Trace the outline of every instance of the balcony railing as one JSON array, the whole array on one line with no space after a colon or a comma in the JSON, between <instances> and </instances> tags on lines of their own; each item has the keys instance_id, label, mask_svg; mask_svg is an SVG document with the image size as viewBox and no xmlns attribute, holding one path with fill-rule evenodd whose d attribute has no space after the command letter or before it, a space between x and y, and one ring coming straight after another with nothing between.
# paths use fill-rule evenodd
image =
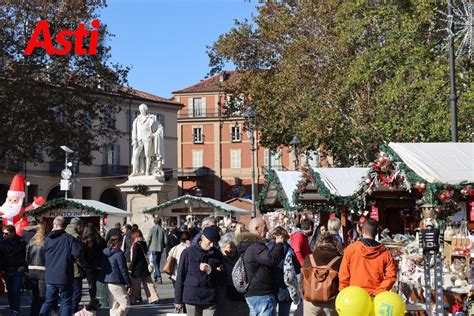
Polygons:
<instances>
[{"instance_id":1,"label":"balcony railing","mask_svg":"<svg viewBox=\"0 0 474 316\"><path fill-rule=\"evenodd\" d=\"M65 162L61 160L57 160L53 161L50 161L49 164L49 173L52 174L60 174L61 172L65 167ZM73 174L78 174L79 172L79 164L73 164L73 167L70 168Z\"/></svg>"},{"instance_id":2,"label":"balcony railing","mask_svg":"<svg viewBox=\"0 0 474 316\"><path fill-rule=\"evenodd\" d=\"M102 174L105 175L128 175L129 173L128 166L124 165L111 165L105 164L103 165L102 166Z\"/></svg>"},{"instance_id":3,"label":"balcony railing","mask_svg":"<svg viewBox=\"0 0 474 316\"><path fill-rule=\"evenodd\" d=\"M8 159L4 159L0 164L0 166L6 170L9 170L15 172L19 172L17 171L23 170L24 166L24 162L22 160Z\"/></svg>"},{"instance_id":4,"label":"balcony railing","mask_svg":"<svg viewBox=\"0 0 474 316\"><path fill-rule=\"evenodd\" d=\"M191 118L195 119L208 118L213 118L224 117L222 118L229 117L242 117L242 114L237 112L233 114L229 115L227 115L222 111L211 111L195 112L191 113L185 110L182 111L184 112L178 112L178 119L183 118Z\"/></svg>"},{"instance_id":5,"label":"balcony railing","mask_svg":"<svg viewBox=\"0 0 474 316\"><path fill-rule=\"evenodd\" d=\"M178 118L197 118L195 119L203 118L213 118L220 117L221 115L221 111L214 112L210 111L196 112L191 113L186 111L187 112L182 111L184 112L178 112Z\"/></svg>"},{"instance_id":6,"label":"balcony railing","mask_svg":"<svg viewBox=\"0 0 474 316\"><path fill-rule=\"evenodd\" d=\"M201 167L199 168L182 168L178 169L178 178L189 177L201 177L215 174L213 170L206 167Z\"/></svg>"}]
</instances>

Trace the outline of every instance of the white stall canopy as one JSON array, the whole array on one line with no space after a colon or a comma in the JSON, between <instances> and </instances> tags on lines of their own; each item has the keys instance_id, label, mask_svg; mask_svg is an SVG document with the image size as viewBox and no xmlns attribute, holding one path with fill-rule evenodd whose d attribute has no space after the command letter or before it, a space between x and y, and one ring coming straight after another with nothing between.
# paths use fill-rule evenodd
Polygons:
<instances>
[{"instance_id":1,"label":"white stall canopy","mask_svg":"<svg viewBox=\"0 0 474 316\"><path fill-rule=\"evenodd\" d=\"M474 183L474 143L390 143L389 147L402 159L404 163L423 179L430 183L438 182L440 183L457 184L465 182Z\"/></svg>"},{"instance_id":2,"label":"white stall canopy","mask_svg":"<svg viewBox=\"0 0 474 316\"><path fill-rule=\"evenodd\" d=\"M162 203L157 206L147 210L143 211L146 214L154 214L161 212L169 214L174 214L173 210L190 209L190 212L197 213L206 213L224 216L225 215L240 215L249 214L248 211L220 201L207 197L199 197L188 195L184 195L169 201Z\"/></svg>"}]
</instances>

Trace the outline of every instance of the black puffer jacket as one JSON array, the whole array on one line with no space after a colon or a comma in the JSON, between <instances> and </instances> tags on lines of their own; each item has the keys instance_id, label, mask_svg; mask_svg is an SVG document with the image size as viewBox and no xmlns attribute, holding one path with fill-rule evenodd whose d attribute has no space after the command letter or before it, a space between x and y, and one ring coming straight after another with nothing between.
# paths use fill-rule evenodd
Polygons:
<instances>
[{"instance_id":1,"label":"black puffer jacket","mask_svg":"<svg viewBox=\"0 0 474 316\"><path fill-rule=\"evenodd\" d=\"M26 256L26 243L22 238L17 235L15 235L11 240L5 239L3 245L3 249L2 253L4 254L5 258L5 265L4 270L5 268L6 273L13 273L18 271L18 268L23 267L26 269L25 254Z\"/></svg>"},{"instance_id":2,"label":"black puffer jacket","mask_svg":"<svg viewBox=\"0 0 474 316\"><path fill-rule=\"evenodd\" d=\"M240 254L243 255L243 259L249 283L248 290L244 297L259 296L274 294L276 286L272 277L272 271L284 257L283 243L277 243L270 252L266 246L264 239L257 235L248 233L243 233L236 238L239 242L237 248Z\"/></svg>"},{"instance_id":3,"label":"black puffer jacket","mask_svg":"<svg viewBox=\"0 0 474 316\"><path fill-rule=\"evenodd\" d=\"M44 246L42 245L36 245L30 242L29 242L26 249L26 261L29 270L44 270L45 265Z\"/></svg>"}]
</instances>

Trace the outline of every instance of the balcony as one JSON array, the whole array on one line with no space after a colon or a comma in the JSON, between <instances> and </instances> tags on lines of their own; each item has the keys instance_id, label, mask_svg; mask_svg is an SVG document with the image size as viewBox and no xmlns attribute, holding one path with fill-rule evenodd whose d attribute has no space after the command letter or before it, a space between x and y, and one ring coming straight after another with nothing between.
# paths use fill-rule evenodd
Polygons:
<instances>
[{"instance_id":1,"label":"balcony","mask_svg":"<svg viewBox=\"0 0 474 316\"><path fill-rule=\"evenodd\" d=\"M61 173L61 172L65 167L65 162L62 160L55 160L49 162L49 173L57 175ZM79 172L79 164L73 164L73 166L74 167L70 168L73 174L78 174Z\"/></svg>"},{"instance_id":2,"label":"balcony","mask_svg":"<svg viewBox=\"0 0 474 316\"><path fill-rule=\"evenodd\" d=\"M6 170L17 172L23 170L24 166L24 164L22 160L8 159L6 159L0 163L0 167L4 168Z\"/></svg>"},{"instance_id":3,"label":"balcony","mask_svg":"<svg viewBox=\"0 0 474 316\"><path fill-rule=\"evenodd\" d=\"M181 112L183 113L178 112L178 119L183 118L201 119L204 118L216 118L221 117L222 114L221 111L214 112L210 111L205 111L203 112L192 112L194 113L186 112Z\"/></svg>"},{"instance_id":4,"label":"balcony","mask_svg":"<svg viewBox=\"0 0 474 316\"><path fill-rule=\"evenodd\" d=\"M198 177L202 177L211 175L215 174L213 170L206 167L202 167L198 168L179 168L178 171L178 178Z\"/></svg>"},{"instance_id":5,"label":"balcony","mask_svg":"<svg viewBox=\"0 0 474 316\"><path fill-rule=\"evenodd\" d=\"M125 176L129 174L128 166L124 165L111 165L105 164L101 166L102 174L105 175L123 175Z\"/></svg>"}]
</instances>

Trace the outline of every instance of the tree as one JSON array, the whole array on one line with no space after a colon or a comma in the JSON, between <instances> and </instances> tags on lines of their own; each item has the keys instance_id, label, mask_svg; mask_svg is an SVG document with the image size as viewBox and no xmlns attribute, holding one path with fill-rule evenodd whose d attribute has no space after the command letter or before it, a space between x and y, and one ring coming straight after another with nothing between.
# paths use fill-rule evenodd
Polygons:
<instances>
[{"instance_id":1,"label":"tree","mask_svg":"<svg viewBox=\"0 0 474 316\"><path fill-rule=\"evenodd\" d=\"M84 23L86 29L91 29L91 21L98 18L98 10L104 7L103 1L75 0L53 1L18 1L0 6L0 60L2 71L0 75L0 100L1 104L0 119L0 159L7 158L38 162L42 161L46 155L53 158L60 158L63 154L59 148L60 145L67 145L77 151L81 162L88 164L92 162L91 152L114 142L118 136L113 113L120 110L114 100L118 95L114 87L125 85L128 69L116 64L110 64L110 47L106 45L106 39L111 36L105 25L101 25L99 30L100 38L96 55L79 55L74 53L74 47L68 55L47 55L44 49L35 49L31 55L24 55L25 48L39 20L48 20L52 38L61 30L75 30L80 23ZM86 37L83 46L88 49L90 42Z\"/></svg>"},{"instance_id":2,"label":"tree","mask_svg":"<svg viewBox=\"0 0 474 316\"><path fill-rule=\"evenodd\" d=\"M271 148L288 143L294 134L298 134L305 149L323 148L334 156L339 165L371 161L383 142L450 141L450 119L447 98L449 92L448 69L443 19L439 12L445 10L444 4L436 1L411 0L390 2L339 0L318 1L306 0L281 0L277 1L260 1L252 21L237 21L232 29L218 38L208 51L212 73L220 71L231 62L240 73L240 79L228 92L234 94L242 92L259 112L262 143ZM473 63L469 58L460 56L457 60L459 107L459 139L466 142L470 139L473 127L474 107L472 101L474 94L472 75Z\"/></svg>"}]
</instances>

